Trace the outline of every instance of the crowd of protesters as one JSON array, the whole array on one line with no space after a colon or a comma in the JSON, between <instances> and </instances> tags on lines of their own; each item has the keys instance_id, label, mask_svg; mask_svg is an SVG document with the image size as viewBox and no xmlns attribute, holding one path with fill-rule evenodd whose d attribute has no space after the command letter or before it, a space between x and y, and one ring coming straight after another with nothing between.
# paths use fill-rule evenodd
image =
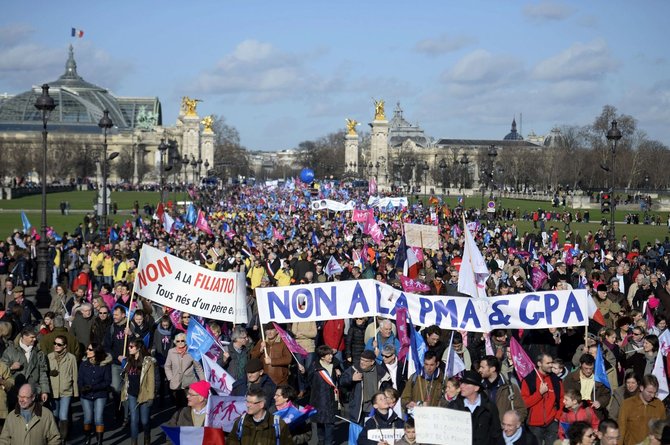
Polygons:
<instances>
[{"instance_id":1,"label":"crowd of protesters","mask_svg":"<svg viewBox=\"0 0 670 445\"><path fill-rule=\"evenodd\" d=\"M0 444L60 444L75 438L70 432L73 404L78 398L82 412L85 444L104 444L104 412L111 412L135 445L141 435L145 445L151 443L152 406L174 406L171 426L204 426L211 389L200 364L188 352L185 335L192 317L131 294L141 244L145 243L211 270L243 272L247 278L247 325L200 319L225 347L214 359L236 380L230 395L246 396L246 413L237 420L227 436L227 444L315 443L332 445L349 423L361 425L358 444L385 444L369 438L368 431L391 428L405 431L396 444L416 443L414 409L418 406L446 407L472 413L473 444L608 444L669 443L670 428L658 390L668 387L654 370L670 312L670 239L646 245L623 237L611 243L598 227L583 234L570 230L569 222L540 211L532 215L536 230L520 234L510 213L500 220L464 205L451 210L435 198L403 208L375 208L375 215L385 237L377 243L351 220L351 212L311 211L309 188L293 181L281 187L241 186L226 190L218 203L204 207L211 235L187 222L186 209L169 205L158 208L158 219L138 213L101 235L89 219L71 234L49 236L51 304L43 315L25 295L24 285L34 281L36 234L16 233L0 243L0 280L4 312L0 327ZM410 374L398 340L396 320L362 318L292 323L284 327L309 354L294 358L272 324L263 325L257 314L256 288L372 278L399 288L404 264L396 264L403 222L439 225L441 249L419 251L423 263L415 279L431 288L428 294L457 296L463 242L461 215L470 221L480 221L474 234L491 274L486 284L488 296L543 290L586 288L603 316L604 326L592 320L585 343L584 327L531 330L496 330L486 335L431 326L421 329L427 348L420 368ZM293 428L272 414L290 405L312 405L317 411L305 426ZM366 206L367 193L323 183L318 197ZM521 379L510 352L510 339L518 341L535 362L535 370ZM449 343L466 368L451 376L445 366ZM609 386L594 378L595 357L603 355ZM342 266L342 272L328 276L323 267L333 258ZM167 234L161 212L177 219ZM19 276L14 273L18 262L26 263Z\"/></svg>"}]
</instances>

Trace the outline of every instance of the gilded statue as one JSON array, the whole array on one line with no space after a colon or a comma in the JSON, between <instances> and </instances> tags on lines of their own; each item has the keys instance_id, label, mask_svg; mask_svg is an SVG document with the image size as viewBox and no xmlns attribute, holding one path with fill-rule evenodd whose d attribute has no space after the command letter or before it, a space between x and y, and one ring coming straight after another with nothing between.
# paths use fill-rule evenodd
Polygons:
<instances>
[{"instance_id":1,"label":"gilded statue","mask_svg":"<svg viewBox=\"0 0 670 445\"><path fill-rule=\"evenodd\" d=\"M196 99L192 99L185 95L182 99L182 109L185 113L186 116L197 116L196 110L197 104L197 103L201 101L202 100Z\"/></svg>"},{"instance_id":2,"label":"gilded statue","mask_svg":"<svg viewBox=\"0 0 670 445\"><path fill-rule=\"evenodd\" d=\"M353 119L347 119L349 118L345 119L347 125L348 135L357 135L356 128L360 123L357 121Z\"/></svg>"},{"instance_id":3,"label":"gilded statue","mask_svg":"<svg viewBox=\"0 0 670 445\"><path fill-rule=\"evenodd\" d=\"M384 100L380 100L378 101L374 99L375 109L375 120L386 120L384 108Z\"/></svg>"},{"instance_id":4,"label":"gilded statue","mask_svg":"<svg viewBox=\"0 0 670 445\"><path fill-rule=\"evenodd\" d=\"M202 119L201 123L204 127L204 132L209 133L213 132L213 128L214 120L212 116L213 115L209 115Z\"/></svg>"}]
</instances>

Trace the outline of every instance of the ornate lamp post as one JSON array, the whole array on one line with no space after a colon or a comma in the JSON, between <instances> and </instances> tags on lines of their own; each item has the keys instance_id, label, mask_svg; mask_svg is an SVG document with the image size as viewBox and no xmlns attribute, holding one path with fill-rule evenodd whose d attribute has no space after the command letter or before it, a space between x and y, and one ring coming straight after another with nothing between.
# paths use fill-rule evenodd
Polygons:
<instances>
[{"instance_id":1,"label":"ornate lamp post","mask_svg":"<svg viewBox=\"0 0 670 445\"><path fill-rule=\"evenodd\" d=\"M47 202L46 198L47 192L47 123L50 113L55 109L56 105L54 100L49 94L49 84L42 84L42 95L38 97L34 105L41 113L43 126L42 135L43 160L42 165L42 189L41 230L37 253L37 279L40 286L47 283L49 271L49 256L47 238Z\"/></svg>"},{"instance_id":2,"label":"ornate lamp post","mask_svg":"<svg viewBox=\"0 0 670 445\"><path fill-rule=\"evenodd\" d=\"M197 170L197 177L198 181L200 180L201 176L201 169L203 162L202 158L199 158L197 162L198 165Z\"/></svg>"},{"instance_id":3,"label":"ornate lamp post","mask_svg":"<svg viewBox=\"0 0 670 445\"><path fill-rule=\"evenodd\" d=\"M491 189L490 199L493 199L493 182L494 170L495 158L497 155L497 148L493 145L488 147L487 155L489 159L488 163L488 167L485 172L486 176L486 179L482 186L482 190L481 209L484 210L485 206L484 198L486 190L490 183Z\"/></svg>"},{"instance_id":4,"label":"ornate lamp post","mask_svg":"<svg viewBox=\"0 0 670 445\"><path fill-rule=\"evenodd\" d=\"M103 152L102 175L102 212L101 225L103 240L107 240L108 215L107 192L107 177L108 163L107 150L108 146L107 141L107 136L108 130L112 128L113 123L109 115L109 111L104 109L103 116L97 125L103 130ZM115 152L110 155L109 160L111 160L118 156L118 152Z\"/></svg>"},{"instance_id":5,"label":"ornate lamp post","mask_svg":"<svg viewBox=\"0 0 670 445\"><path fill-rule=\"evenodd\" d=\"M164 156L169 147L165 142L165 138L162 138L160 143L158 147L160 154L159 171L160 177L160 198L161 202L165 201L164 190L165 192L165 177Z\"/></svg>"},{"instance_id":6,"label":"ornate lamp post","mask_svg":"<svg viewBox=\"0 0 670 445\"><path fill-rule=\"evenodd\" d=\"M192 168L192 179L194 186L196 182L195 174L195 170L197 165L197 162L193 154L192 157L190 164Z\"/></svg>"},{"instance_id":7,"label":"ornate lamp post","mask_svg":"<svg viewBox=\"0 0 670 445\"><path fill-rule=\"evenodd\" d=\"M614 173L617 142L622 138L622 133L617 127L617 121L613 120L611 123L611 127L608 131L606 137L611 143L611 155L610 178L610 192L612 207L610 214L610 239L613 244L616 242L615 225L616 199L614 195ZM609 248L613 248L612 244Z\"/></svg>"},{"instance_id":8,"label":"ornate lamp post","mask_svg":"<svg viewBox=\"0 0 670 445\"><path fill-rule=\"evenodd\" d=\"M424 179L423 183L424 187L424 195L427 195L427 175L429 168L427 161L424 161L424 163L422 167Z\"/></svg>"},{"instance_id":9,"label":"ornate lamp post","mask_svg":"<svg viewBox=\"0 0 670 445\"><path fill-rule=\"evenodd\" d=\"M204 164L205 170L205 176L209 176L209 170L210 164L208 160L205 160Z\"/></svg>"},{"instance_id":10,"label":"ornate lamp post","mask_svg":"<svg viewBox=\"0 0 670 445\"><path fill-rule=\"evenodd\" d=\"M465 190L466 182L466 178L468 167L468 165L470 162L467 156L464 152L459 162L462 168L461 188Z\"/></svg>"},{"instance_id":11,"label":"ornate lamp post","mask_svg":"<svg viewBox=\"0 0 670 445\"><path fill-rule=\"evenodd\" d=\"M446 185L446 180L445 175L447 167L447 164L444 158L439 162L438 167L440 169L442 177L442 182L443 194L445 193Z\"/></svg>"},{"instance_id":12,"label":"ornate lamp post","mask_svg":"<svg viewBox=\"0 0 670 445\"><path fill-rule=\"evenodd\" d=\"M412 173L412 177L410 178L409 183L410 189L412 189L412 183L413 179L416 184L415 177L415 169L417 165L418 164L414 161L416 160L411 160L408 165L409 165L410 168ZM410 190L410 193L412 193L412 190Z\"/></svg>"}]
</instances>

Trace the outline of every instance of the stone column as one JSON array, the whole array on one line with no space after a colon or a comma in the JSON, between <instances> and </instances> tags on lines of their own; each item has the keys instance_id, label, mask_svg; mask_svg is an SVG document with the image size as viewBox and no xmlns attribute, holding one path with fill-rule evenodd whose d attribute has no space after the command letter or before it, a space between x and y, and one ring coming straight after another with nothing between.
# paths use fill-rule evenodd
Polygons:
<instances>
[{"instance_id":1,"label":"stone column","mask_svg":"<svg viewBox=\"0 0 670 445\"><path fill-rule=\"evenodd\" d=\"M201 140L201 155L203 163L202 166L201 177L207 176L207 172L204 165L207 160L210 169L214 167L214 143L216 135L213 131L204 130L200 136Z\"/></svg>"},{"instance_id":2,"label":"stone column","mask_svg":"<svg viewBox=\"0 0 670 445\"><path fill-rule=\"evenodd\" d=\"M356 174L359 168L358 164L359 156L359 139L357 134L347 134L345 137L345 161L344 171L348 173Z\"/></svg>"},{"instance_id":3,"label":"stone column","mask_svg":"<svg viewBox=\"0 0 670 445\"><path fill-rule=\"evenodd\" d=\"M181 124L179 126L182 133L181 147L182 147L181 155L188 157L189 161L195 157L196 161L202 157L201 149L200 126L200 118L196 115L183 115L178 118ZM192 172L191 182L195 182L195 176Z\"/></svg>"},{"instance_id":4,"label":"stone column","mask_svg":"<svg viewBox=\"0 0 670 445\"><path fill-rule=\"evenodd\" d=\"M374 167L379 161L379 170L374 169L377 173L377 178L378 190L383 191L388 190L389 186L388 175L388 140L389 124L387 119L381 120L376 119L370 124L371 128L371 138L370 161Z\"/></svg>"}]
</instances>

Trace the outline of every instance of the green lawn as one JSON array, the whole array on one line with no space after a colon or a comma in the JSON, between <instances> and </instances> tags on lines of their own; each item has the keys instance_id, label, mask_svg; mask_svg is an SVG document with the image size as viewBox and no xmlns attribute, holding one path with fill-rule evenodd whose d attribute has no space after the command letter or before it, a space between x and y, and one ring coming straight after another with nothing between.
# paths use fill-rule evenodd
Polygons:
<instances>
[{"instance_id":1,"label":"green lawn","mask_svg":"<svg viewBox=\"0 0 670 445\"><path fill-rule=\"evenodd\" d=\"M76 213L65 216L60 214L59 205L62 200L69 201L72 210L88 211L93 212L94 191L49 194L47 198L48 209L58 211L47 213L47 225L54 227L59 234L65 231L70 232L84 219L84 213ZM22 228L20 210L25 209L31 224L39 230L41 219L40 209L42 196L36 195L8 201L0 201L0 236L6 236L14 229ZM110 215L110 221L122 222L129 218L135 199L143 206L146 202L154 205L159 201L158 192L113 192L111 200L118 203L119 211L118 215ZM636 234L643 243L654 242L656 238L662 241L669 234L666 226L667 214L661 213L662 226L616 224L617 237L626 234L630 241ZM502 199L502 206L531 212L540 208L553 211L563 211L563 207L553 208L548 201L538 201L511 199ZM591 224L572 223L571 228L585 234L590 230L594 231L598 229L601 216L599 209L591 211ZM532 222L516 221L520 234L533 230ZM465 205L479 207L482 199L478 196L465 198ZM451 207L455 206L457 198L453 196L444 199ZM619 210L616 214L617 221L622 221L627 212ZM552 221L546 225L547 230L552 224L559 228L562 234L563 224ZM183 195L177 194L177 200L183 199ZM168 199L174 199L174 194L169 194Z\"/></svg>"}]
</instances>

